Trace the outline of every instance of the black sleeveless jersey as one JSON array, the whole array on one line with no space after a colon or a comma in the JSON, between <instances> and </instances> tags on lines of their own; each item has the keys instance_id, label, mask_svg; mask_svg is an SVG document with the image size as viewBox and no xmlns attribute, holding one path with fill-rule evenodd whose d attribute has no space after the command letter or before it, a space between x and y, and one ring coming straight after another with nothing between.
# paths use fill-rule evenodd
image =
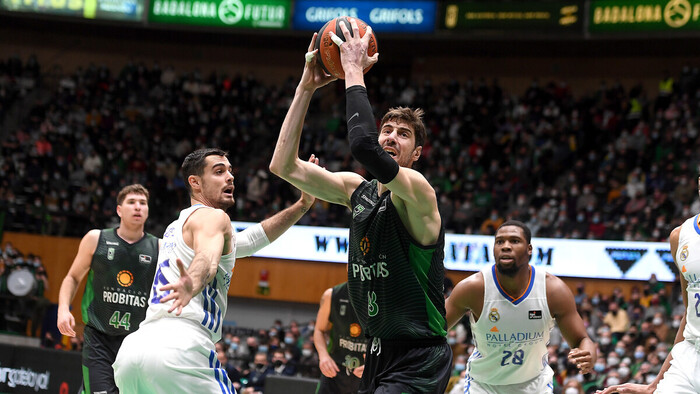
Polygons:
<instances>
[{"instance_id":1,"label":"black sleeveless jersey","mask_svg":"<svg viewBox=\"0 0 700 394\"><path fill-rule=\"evenodd\" d=\"M100 232L97 247L94 253L82 301L82 314L84 323L107 335L121 336L136 331L145 317L148 304L148 300L158 260L158 238L147 233L137 242L130 244L118 236L115 229L105 229Z\"/></svg>"},{"instance_id":2,"label":"black sleeveless jersey","mask_svg":"<svg viewBox=\"0 0 700 394\"><path fill-rule=\"evenodd\" d=\"M328 349L329 354L338 366L345 366L349 376L352 372L352 370L364 364L364 354L366 350L366 339L363 333L356 314L350 302L348 292L347 281L334 287L332 291L329 320L332 324Z\"/></svg>"},{"instance_id":3,"label":"black sleeveless jersey","mask_svg":"<svg viewBox=\"0 0 700 394\"><path fill-rule=\"evenodd\" d=\"M377 181L363 182L354 192L351 198L352 216L349 251L348 284L350 298L367 336L388 339L416 339L446 335L446 323L443 291L444 279L444 231L442 227L437 241L434 245L422 246L415 241L404 226L390 197L391 192L387 191L379 197Z\"/></svg>"}]
</instances>

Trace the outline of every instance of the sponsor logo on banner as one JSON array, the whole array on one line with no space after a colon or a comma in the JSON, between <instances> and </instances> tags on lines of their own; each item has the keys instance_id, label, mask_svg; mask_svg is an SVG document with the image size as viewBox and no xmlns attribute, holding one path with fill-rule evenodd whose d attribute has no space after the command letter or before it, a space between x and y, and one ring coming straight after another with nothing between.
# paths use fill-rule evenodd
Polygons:
<instances>
[{"instance_id":1,"label":"sponsor logo on banner","mask_svg":"<svg viewBox=\"0 0 700 394\"><path fill-rule=\"evenodd\" d=\"M610 257L616 264L621 271L622 271L623 275L638 261L642 258L647 251L647 249L607 248L604 250L606 250Z\"/></svg>"},{"instance_id":2,"label":"sponsor logo on banner","mask_svg":"<svg viewBox=\"0 0 700 394\"><path fill-rule=\"evenodd\" d=\"M669 269L669 270L675 274L678 274L678 268L673 259L670 249L658 249L657 248L656 253L659 257L666 265Z\"/></svg>"},{"instance_id":3,"label":"sponsor logo on banner","mask_svg":"<svg viewBox=\"0 0 700 394\"><path fill-rule=\"evenodd\" d=\"M45 371L44 373L36 372L31 369L23 368L25 367L16 368L0 367L0 383L3 383L12 388L21 387L28 387L38 392L40 390L48 390L50 377L50 371Z\"/></svg>"}]
</instances>

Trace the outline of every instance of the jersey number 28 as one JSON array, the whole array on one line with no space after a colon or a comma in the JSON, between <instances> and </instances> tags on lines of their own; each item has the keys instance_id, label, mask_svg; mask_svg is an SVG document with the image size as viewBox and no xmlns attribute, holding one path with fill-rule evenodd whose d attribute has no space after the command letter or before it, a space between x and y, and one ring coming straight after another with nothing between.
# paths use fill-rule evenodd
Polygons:
<instances>
[{"instance_id":1,"label":"jersey number 28","mask_svg":"<svg viewBox=\"0 0 700 394\"><path fill-rule=\"evenodd\" d=\"M522 365L524 357L524 351L520 349L513 352L506 350L502 351L504 355L501 362L501 366L505 366L510 364L517 365Z\"/></svg>"}]
</instances>

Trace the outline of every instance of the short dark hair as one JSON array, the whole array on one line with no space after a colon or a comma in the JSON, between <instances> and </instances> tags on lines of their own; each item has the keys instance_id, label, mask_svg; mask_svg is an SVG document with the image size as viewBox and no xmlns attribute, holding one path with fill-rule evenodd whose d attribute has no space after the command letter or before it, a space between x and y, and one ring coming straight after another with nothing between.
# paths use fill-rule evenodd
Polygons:
<instances>
[{"instance_id":1,"label":"short dark hair","mask_svg":"<svg viewBox=\"0 0 700 394\"><path fill-rule=\"evenodd\" d=\"M508 220L504 222L504 223L500 225L496 231L497 234L502 227L511 226L515 226L520 228L523 230L527 243L530 244L531 242L531 231L528 226L524 223L520 221L516 220Z\"/></svg>"},{"instance_id":2,"label":"short dark hair","mask_svg":"<svg viewBox=\"0 0 700 394\"><path fill-rule=\"evenodd\" d=\"M117 196L117 205L122 205L127 195L132 193L141 195L145 196L146 200L148 201L150 196L148 191L143 185L139 184L132 184L126 186L121 189Z\"/></svg>"},{"instance_id":3,"label":"short dark hair","mask_svg":"<svg viewBox=\"0 0 700 394\"><path fill-rule=\"evenodd\" d=\"M181 171L184 179L184 182L190 195L192 194L192 190L189 184L188 179L190 175L202 176L204 172L206 157L213 155L226 157L229 153L217 148L202 148L204 149L199 149L189 154L184 160L181 167Z\"/></svg>"},{"instance_id":4,"label":"short dark hair","mask_svg":"<svg viewBox=\"0 0 700 394\"><path fill-rule=\"evenodd\" d=\"M395 107L390 109L383 117L380 124L380 128L387 122L391 120L398 121L406 123L413 128L415 135L415 149L419 146L423 146L427 137L426 128L423 119L424 111L419 108L413 109L406 107Z\"/></svg>"}]
</instances>

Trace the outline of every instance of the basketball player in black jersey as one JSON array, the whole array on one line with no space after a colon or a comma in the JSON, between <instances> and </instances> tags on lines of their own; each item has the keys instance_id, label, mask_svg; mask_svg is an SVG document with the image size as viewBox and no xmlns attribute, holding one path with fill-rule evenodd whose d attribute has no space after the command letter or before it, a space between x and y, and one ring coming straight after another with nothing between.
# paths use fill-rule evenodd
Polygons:
<instances>
[{"instance_id":1,"label":"basketball player in black jersey","mask_svg":"<svg viewBox=\"0 0 700 394\"><path fill-rule=\"evenodd\" d=\"M75 337L75 320L69 308L81 281L88 276L82 302L82 317L85 324L82 360L83 368L83 393L101 392L110 394L119 392L114 381L113 362L124 338L137 329L145 317L149 296L158 259L158 238L143 231L149 212L148 206L149 192L143 185L135 184L124 187L117 196L117 213L120 217L120 225L116 229L90 230L81 241L78 252L60 288L57 325L63 335Z\"/></svg>"},{"instance_id":2,"label":"basketball player in black jersey","mask_svg":"<svg viewBox=\"0 0 700 394\"><path fill-rule=\"evenodd\" d=\"M421 155L426 133L421 109L395 108L383 116L378 136L364 81L363 70L378 60L378 55L366 56L371 27L361 39L356 21L349 17L353 32L352 37L346 25L340 24L347 41L334 40L340 47L342 65L345 73L347 125L351 150L354 157L375 179L368 181L358 174L347 172L334 173L299 159L298 150L304 120L313 92L334 79L323 72L315 57L314 44L318 37L314 34L306 57L307 63L282 127L270 167L271 171L305 192L332 203L343 205L352 211L349 246L348 287L350 300L368 340L365 367L359 393L443 393L450 375L452 352L445 339L446 326L443 290L444 266L444 232L435 192L424 176L411 168Z\"/></svg>"}]
</instances>

